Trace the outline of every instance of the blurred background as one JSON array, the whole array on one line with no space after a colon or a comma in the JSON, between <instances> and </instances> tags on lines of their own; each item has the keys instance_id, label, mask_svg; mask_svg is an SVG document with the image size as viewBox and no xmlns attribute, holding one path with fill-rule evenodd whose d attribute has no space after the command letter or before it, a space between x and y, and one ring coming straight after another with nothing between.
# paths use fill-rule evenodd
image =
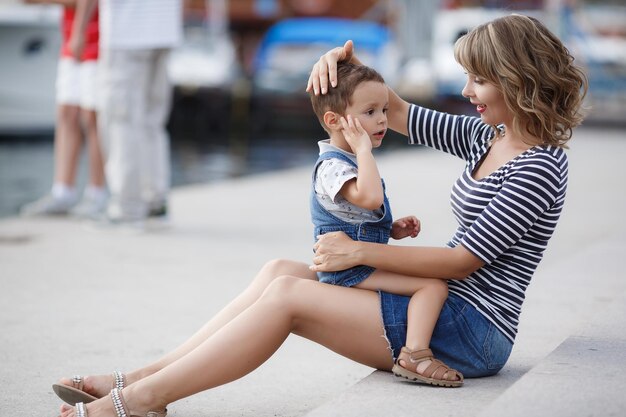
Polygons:
<instances>
[{"instance_id":1,"label":"blurred background","mask_svg":"<svg viewBox=\"0 0 626 417\"><path fill-rule=\"evenodd\" d=\"M343 0L184 0L185 41L171 56L169 70L174 86L174 100L168 126L171 136L173 186L237 177L313 163L317 153L316 141L324 137L304 91L310 67L324 51L353 38L360 59L380 71L390 85L405 99L449 112L474 114L474 110L460 95L465 75L453 59L453 41L473 27L501 15L516 12L532 15L546 23L565 43L588 73L590 84L587 106L591 109L586 124L626 126L626 0ZM59 35L60 7L48 5L27 5L15 0L0 0L0 218L17 214L19 206L45 193L50 188L53 166L53 134L55 114L54 87L60 43ZM389 140L381 151L401 147L403 142ZM84 165L78 177L84 179Z\"/></svg>"}]
</instances>

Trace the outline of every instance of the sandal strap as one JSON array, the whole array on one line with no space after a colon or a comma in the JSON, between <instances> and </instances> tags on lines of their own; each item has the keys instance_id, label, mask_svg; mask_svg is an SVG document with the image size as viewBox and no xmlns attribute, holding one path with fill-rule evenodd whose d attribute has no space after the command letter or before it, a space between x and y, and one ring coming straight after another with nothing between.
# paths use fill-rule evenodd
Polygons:
<instances>
[{"instance_id":1,"label":"sandal strap","mask_svg":"<svg viewBox=\"0 0 626 417\"><path fill-rule=\"evenodd\" d=\"M425 369L423 373L424 375L434 379L443 380L445 374L450 368L448 367L439 360L433 359L430 365Z\"/></svg>"},{"instance_id":2,"label":"sandal strap","mask_svg":"<svg viewBox=\"0 0 626 417\"><path fill-rule=\"evenodd\" d=\"M123 399L121 392L118 388L113 388L110 393L112 400L113 404L117 417L131 417L128 411L124 400Z\"/></svg>"},{"instance_id":3,"label":"sandal strap","mask_svg":"<svg viewBox=\"0 0 626 417\"><path fill-rule=\"evenodd\" d=\"M79 402L75 404L76 417L88 417L87 411L83 402Z\"/></svg>"},{"instance_id":4,"label":"sandal strap","mask_svg":"<svg viewBox=\"0 0 626 417\"><path fill-rule=\"evenodd\" d=\"M114 382L113 383L113 388L117 388L121 390L126 387L126 376L120 371L114 371L112 374ZM72 383L72 387L82 391L84 391L84 377L80 375L74 375L71 380Z\"/></svg>"},{"instance_id":5,"label":"sandal strap","mask_svg":"<svg viewBox=\"0 0 626 417\"><path fill-rule=\"evenodd\" d=\"M447 381L463 380L462 376L459 372L452 368L451 368L439 360L433 358L431 364L424 370L423 374L433 379Z\"/></svg>"},{"instance_id":6,"label":"sandal strap","mask_svg":"<svg viewBox=\"0 0 626 417\"><path fill-rule=\"evenodd\" d=\"M126 385L126 377L122 372L118 371L114 371L112 375L114 379L114 384L113 388L117 388L120 390L124 389Z\"/></svg>"},{"instance_id":7,"label":"sandal strap","mask_svg":"<svg viewBox=\"0 0 626 417\"><path fill-rule=\"evenodd\" d=\"M409 357L410 362L414 364L418 364L426 360L433 360L434 356L432 352L429 348L412 351L405 347L403 347L402 352L406 353Z\"/></svg>"},{"instance_id":8,"label":"sandal strap","mask_svg":"<svg viewBox=\"0 0 626 417\"><path fill-rule=\"evenodd\" d=\"M111 389L111 397L115 411L118 417L141 417L139 415L129 411L124 400L121 389L115 388ZM165 417L167 413L167 410L161 412L149 411L144 414L145 417Z\"/></svg>"},{"instance_id":9,"label":"sandal strap","mask_svg":"<svg viewBox=\"0 0 626 417\"><path fill-rule=\"evenodd\" d=\"M72 387L82 391L83 389L84 384L84 380L83 376L79 375L74 375L71 380L72 384Z\"/></svg>"}]
</instances>

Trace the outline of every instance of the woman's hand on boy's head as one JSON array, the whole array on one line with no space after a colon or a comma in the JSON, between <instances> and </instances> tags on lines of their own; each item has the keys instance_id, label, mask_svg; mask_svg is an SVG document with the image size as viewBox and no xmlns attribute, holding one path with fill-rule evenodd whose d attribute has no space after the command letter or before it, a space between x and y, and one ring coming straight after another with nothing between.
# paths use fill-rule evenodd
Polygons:
<instances>
[{"instance_id":1,"label":"woman's hand on boy's head","mask_svg":"<svg viewBox=\"0 0 626 417\"><path fill-rule=\"evenodd\" d=\"M420 233L421 229L421 223L417 217L413 216L408 216L399 219L393 222L391 232L390 234L392 238L397 240L409 237L415 238Z\"/></svg>"},{"instance_id":2,"label":"woman's hand on boy's head","mask_svg":"<svg viewBox=\"0 0 626 417\"><path fill-rule=\"evenodd\" d=\"M306 92L313 91L315 95L324 94L328 91L328 87L329 79L332 87L336 87L337 83L337 63L341 61L352 61L354 57L354 48L352 40L348 40L343 46L334 48L322 55L318 61L314 64L307 83ZM359 63L357 59L355 63Z\"/></svg>"},{"instance_id":3,"label":"woman's hand on boy's head","mask_svg":"<svg viewBox=\"0 0 626 417\"><path fill-rule=\"evenodd\" d=\"M371 140L367 132L363 128L358 118L354 118L348 114L346 118L341 117L340 121L343 127L342 132L343 136L355 155L361 152L371 152L372 148Z\"/></svg>"}]
</instances>

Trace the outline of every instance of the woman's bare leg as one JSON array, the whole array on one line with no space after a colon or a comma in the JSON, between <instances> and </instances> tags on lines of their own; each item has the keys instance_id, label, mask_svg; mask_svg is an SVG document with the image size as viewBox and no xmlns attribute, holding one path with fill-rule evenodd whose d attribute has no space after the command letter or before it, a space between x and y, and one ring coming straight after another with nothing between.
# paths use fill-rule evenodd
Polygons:
<instances>
[{"instance_id":1,"label":"woman's bare leg","mask_svg":"<svg viewBox=\"0 0 626 417\"><path fill-rule=\"evenodd\" d=\"M316 274L308 269L308 265L300 262L279 259L270 261L265 264L247 288L212 318L197 332L175 349L150 365L133 371L126 374L126 383L129 385L158 371L193 350L218 330L254 303L273 280L277 277L286 275L295 276L310 280L316 280ZM84 390L98 397L108 394L112 386L112 375L86 376L84 383ZM62 378L59 383L71 385L70 378Z\"/></svg>"},{"instance_id":2,"label":"woman's bare leg","mask_svg":"<svg viewBox=\"0 0 626 417\"><path fill-rule=\"evenodd\" d=\"M124 394L129 408L139 411L160 410L170 403L198 392L224 384L244 376L265 362L281 345L290 333L297 334L319 343L353 360L375 368L390 370L392 361L387 342L384 338L378 295L371 291L338 287L293 277L280 277L272 282L260 298L189 353L155 373L124 389ZM113 416L111 400L107 397L87 405L90 417ZM74 410L66 406L62 417L74 416Z\"/></svg>"},{"instance_id":3,"label":"woman's bare leg","mask_svg":"<svg viewBox=\"0 0 626 417\"><path fill-rule=\"evenodd\" d=\"M153 373L175 361L190 352L259 299L267 287L278 277L287 275L312 280L316 280L316 274L308 269L308 265L304 263L288 260L279 260L271 260L265 264L247 288L212 318L198 331L186 341L177 348L148 367L143 369L149 374Z\"/></svg>"}]
</instances>

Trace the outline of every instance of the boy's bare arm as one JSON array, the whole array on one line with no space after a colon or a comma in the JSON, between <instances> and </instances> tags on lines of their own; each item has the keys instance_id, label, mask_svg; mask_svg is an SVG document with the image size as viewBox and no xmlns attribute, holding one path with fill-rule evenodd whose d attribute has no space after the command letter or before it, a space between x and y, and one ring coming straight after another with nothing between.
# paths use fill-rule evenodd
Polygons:
<instances>
[{"instance_id":1,"label":"boy's bare arm","mask_svg":"<svg viewBox=\"0 0 626 417\"><path fill-rule=\"evenodd\" d=\"M340 192L343 197L351 203L359 207L369 210L374 210L380 208L384 200L383 190L379 173L373 156L371 152L363 152L357 155L358 166L359 165L357 178L347 181L343 186Z\"/></svg>"},{"instance_id":2,"label":"boy's bare arm","mask_svg":"<svg viewBox=\"0 0 626 417\"><path fill-rule=\"evenodd\" d=\"M358 119L354 119L350 116L347 116L347 120L342 118L342 124L344 127L343 133L346 140L351 147L357 159L358 171L357 178L347 181L340 190L340 194L351 203L359 207L370 210L374 210L380 208L384 200L384 193L380 176L375 160L372 153L372 146L371 141L367 133L362 128Z\"/></svg>"}]
</instances>

